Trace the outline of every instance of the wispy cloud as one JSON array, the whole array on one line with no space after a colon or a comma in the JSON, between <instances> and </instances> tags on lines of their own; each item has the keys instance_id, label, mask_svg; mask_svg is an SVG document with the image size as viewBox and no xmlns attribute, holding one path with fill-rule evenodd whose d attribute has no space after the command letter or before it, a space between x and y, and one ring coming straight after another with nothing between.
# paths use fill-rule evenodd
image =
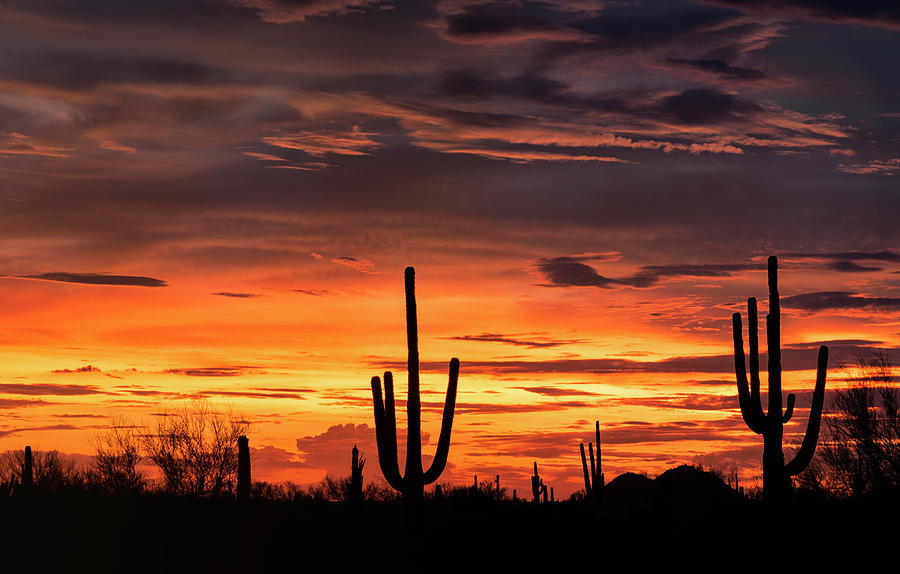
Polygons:
<instances>
[{"instance_id":1,"label":"wispy cloud","mask_svg":"<svg viewBox=\"0 0 900 574\"><path fill-rule=\"evenodd\" d=\"M73 283L93 285L112 285L131 286L154 287L167 287L169 284L162 280L149 277L139 276L118 275L91 273L50 272L41 274L14 276L20 278L33 279L56 282Z\"/></svg>"}]
</instances>

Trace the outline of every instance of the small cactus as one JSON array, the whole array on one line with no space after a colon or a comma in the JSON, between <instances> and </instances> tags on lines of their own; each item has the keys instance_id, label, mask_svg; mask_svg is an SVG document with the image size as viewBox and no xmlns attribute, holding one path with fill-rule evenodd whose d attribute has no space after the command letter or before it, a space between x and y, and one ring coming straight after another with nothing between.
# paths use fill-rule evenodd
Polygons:
<instances>
[{"instance_id":1,"label":"small cactus","mask_svg":"<svg viewBox=\"0 0 900 574\"><path fill-rule=\"evenodd\" d=\"M362 472L365 465L365 458L360 456L358 448L355 444L352 450L351 473L350 498L351 504L357 507L363 502L363 476Z\"/></svg>"},{"instance_id":2,"label":"small cactus","mask_svg":"<svg viewBox=\"0 0 900 574\"><path fill-rule=\"evenodd\" d=\"M590 496L597 498L601 496L605 481L601 466L601 450L599 421L595 421L595 437L597 448L596 466L594 456L593 443L589 443L590 465L589 470L585 451L584 444L580 442L580 449L583 468L584 480L586 493Z\"/></svg>"},{"instance_id":3,"label":"small cactus","mask_svg":"<svg viewBox=\"0 0 900 574\"><path fill-rule=\"evenodd\" d=\"M497 474L495 478L496 492L497 501L501 499L500 478L500 474Z\"/></svg>"},{"instance_id":4,"label":"small cactus","mask_svg":"<svg viewBox=\"0 0 900 574\"><path fill-rule=\"evenodd\" d=\"M534 473L531 479L532 486L533 502L535 503L539 502L542 494L546 503L547 488L542 479L538 473L537 463L534 461Z\"/></svg>"},{"instance_id":5,"label":"small cactus","mask_svg":"<svg viewBox=\"0 0 900 574\"><path fill-rule=\"evenodd\" d=\"M247 436L240 436L238 440L238 469L237 496L238 500L245 501L249 499L251 486L251 476L249 442Z\"/></svg>"}]
</instances>

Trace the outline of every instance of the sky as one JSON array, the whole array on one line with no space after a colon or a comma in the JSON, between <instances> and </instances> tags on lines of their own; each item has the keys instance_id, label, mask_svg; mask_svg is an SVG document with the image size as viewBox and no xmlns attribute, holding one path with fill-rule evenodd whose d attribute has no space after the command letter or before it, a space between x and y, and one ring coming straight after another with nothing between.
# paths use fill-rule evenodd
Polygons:
<instances>
[{"instance_id":1,"label":"sky","mask_svg":"<svg viewBox=\"0 0 900 574\"><path fill-rule=\"evenodd\" d=\"M583 488L579 442L593 440L594 421L600 421L606 481L625 471L656 474L677 464L736 465L748 485L759 479L762 442L741 421L733 368L731 317L756 296L765 310L767 256L779 255L786 390L799 396L785 442L803 437L814 380L818 344L831 348L828 389L843 385L839 365L860 350L898 350L900 337L900 9L893 2L592 1L182 0L0 0L0 372L0 451L30 446L85 457L114 416L145 425L187 400L204 399L249 418L255 479L306 483L349 474L350 448L357 443L368 460L366 480L379 480L370 379L388 369L395 373L400 425L405 420L406 362L403 269L416 267L425 462L436 446L450 357L460 358L459 394L448 467L441 480L462 484L500 474L502 486L527 492L533 461L559 496Z\"/></svg>"}]
</instances>

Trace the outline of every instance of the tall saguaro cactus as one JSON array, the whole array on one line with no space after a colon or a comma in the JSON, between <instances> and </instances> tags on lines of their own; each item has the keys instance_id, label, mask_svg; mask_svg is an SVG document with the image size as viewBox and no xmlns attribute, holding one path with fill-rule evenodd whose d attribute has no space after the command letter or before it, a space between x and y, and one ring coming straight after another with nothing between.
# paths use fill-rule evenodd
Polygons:
<instances>
[{"instance_id":1,"label":"tall saguaro cactus","mask_svg":"<svg viewBox=\"0 0 900 574\"><path fill-rule=\"evenodd\" d=\"M431 467L424 472L421 460L421 405L419 393L419 365L415 289L415 270L408 266L405 271L405 282L409 380L407 406L408 434L405 475L401 477L397 455L397 437L392 372L384 372L384 396L382 400L381 380L376 376L371 379L379 464L386 480L391 487L399 491L412 510L421 508L424 495L424 486L434 482L439 478L447 463L457 390L459 359L452 358L449 365L449 380L443 414L441 430L435 455Z\"/></svg>"},{"instance_id":2,"label":"tall saguaro cactus","mask_svg":"<svg viewBox=\"0 0 900 574\"><path fill-rule=\"evenodd\" d=\"M237 496L238 500L244 501L249 499L251 486L249 442L247 436L240 436L238 439L238 469Z\"/></svg>"},{"instance_id":3,"label":"tall saguaro cactus","mask_svg":"<svg viewBox=\"0 0 900 574\"><path fill-rule=\"evenodd\" d=\"M766 317L766 329L768 360L768 414L763 411L760 389L757 313L756 298L748 298L748 323L750 354L749 360L750 380L748 385L743 345L741 317L739 313L733 313L733 333L735 366L740 407L744 421L752 432L763 435L764 445L763 463L764 499L769 502L782 503L789 499L791 486L790 477L798 474L806 468L812 459L817 442L823 408L828 351L826 346L821 346L818 353L817 375L806 432L801 446L793 460L785 464L782 447L783 427L792 418L795 402L795 394L788 394L786 410L782 414L780 319L780 304L777 281L777 257L773 256L768 258L769 313Z\"/></svg>"},{"instance_id":4,"label":"tall saguaro cactus","mask_svg":"<svg viewBox=\"0 0 900 574\"><path fill-rule=\"evenodd\" d=\"M596 466L594 457L593 444L589 442L590 466L589 470L585 453L584 443L580 443L580 448L586 493L590 496L594 496L599 497L605 484L605 480L601 467L601 449L599 421L595 421L595 437L597 448Z\"/></svg>"}]
</instances>

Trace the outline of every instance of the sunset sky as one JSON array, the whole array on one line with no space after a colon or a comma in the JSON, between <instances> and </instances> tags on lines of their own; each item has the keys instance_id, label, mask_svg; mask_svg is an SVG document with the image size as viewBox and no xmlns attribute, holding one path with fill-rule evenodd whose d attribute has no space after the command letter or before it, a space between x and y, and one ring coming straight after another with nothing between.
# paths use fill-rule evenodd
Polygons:
<instances>
[{"instance_id":1,"label":"sunset sky","mask_svg":"<svg viewBox=\"0 0 900 574\"><path fill-rule=\"evenodd\" d=\"M533 460L559 496L583 488L578 442L593 440L593 420L601 421L605 478L629 471L653 474L682 463L737 464L748 483L759 477L762 442L740 419L731 349L731 315L755 295L766 309L765 258L779 255L786 391L798 393L798 411L786 432L793 438L805 430L819 344L831 347L828 388L842 384L835 363L862 348L900 349L900 10L894 2L737 1L219 0L0 0L0 451L25 447L89 456L91 439L118 413L141 425L190 398L204 398L250 418L254 479L306 483L349 473L350 448L357 443L368 459L367 480L379 479L370 378L393 369L404 421L406 385L403 268L416 267L426 456L435 451L450 357L461 358L458 405L445 481L469 485L474 474L527 494Z\"/></svg>"}]
</instances>

